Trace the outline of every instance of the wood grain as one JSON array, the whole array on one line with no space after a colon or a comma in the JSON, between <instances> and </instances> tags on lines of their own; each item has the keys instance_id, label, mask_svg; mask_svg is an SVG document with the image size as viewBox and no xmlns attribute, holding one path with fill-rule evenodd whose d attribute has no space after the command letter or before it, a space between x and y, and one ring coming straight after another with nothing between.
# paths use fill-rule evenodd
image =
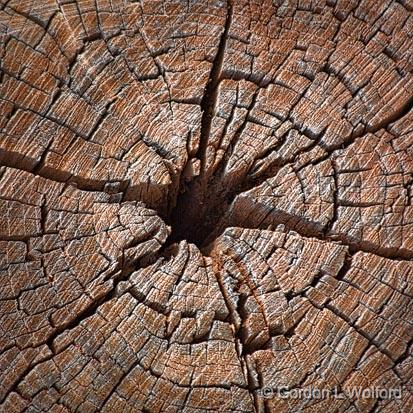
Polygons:
<instances>
[{"instance_id":1,"label":"wood grain","mask_svg":"<svg viewBox=\"0 0 413 413\"><path fill-rule=\"evenodd\" d=\"M0 411L6 413L179 412L336 413L413 413L413 3L409 0L141 0L42 0L0 0ZM397 397L356 394L353 389L398 390ZM305 389L323 391L324 397L292 396Z\"/></svg>"}]
</instances>

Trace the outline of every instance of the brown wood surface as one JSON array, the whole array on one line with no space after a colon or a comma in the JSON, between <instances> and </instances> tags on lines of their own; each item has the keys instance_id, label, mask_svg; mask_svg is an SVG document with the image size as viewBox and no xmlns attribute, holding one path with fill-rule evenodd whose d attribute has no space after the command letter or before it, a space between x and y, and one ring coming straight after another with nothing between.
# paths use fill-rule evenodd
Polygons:
<instances>
[{"instance_id":1,"label":"brown wood surface","mask_svg":"<svg viewBox=\"0 0 413 413\"><path fill-rule=\"evenodd\" d=\"M413 6L412 0L0 0L0 412L105 413L221 412L328 413L413 412ZM355 389L400 389L399 397L366 397L351 392ZM334 397L292 397L292 392L307 389L329 390Z\"/></svg>"}]
</instances>

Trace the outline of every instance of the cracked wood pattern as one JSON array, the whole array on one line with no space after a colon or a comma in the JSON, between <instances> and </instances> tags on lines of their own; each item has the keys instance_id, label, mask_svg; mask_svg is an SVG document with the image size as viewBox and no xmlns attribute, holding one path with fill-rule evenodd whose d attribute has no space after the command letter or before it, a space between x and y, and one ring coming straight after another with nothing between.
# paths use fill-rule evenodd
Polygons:
<instances>
[{"instance_id":1,"label":"cracked wood pattern","mask_svg":"<svg viewBox=\"0 0 413 413\"><path fill-rule=\"evenodd\" d=\"M0 0L0 411L6 413L178 412L331 413L413 412L413 5L410 0ZM262 389L337 389L339 398L288 398L276 393L266 398ZM401 389L400 398L364 397L350 392L354 388Z\"/></svg>"}]
</instances>

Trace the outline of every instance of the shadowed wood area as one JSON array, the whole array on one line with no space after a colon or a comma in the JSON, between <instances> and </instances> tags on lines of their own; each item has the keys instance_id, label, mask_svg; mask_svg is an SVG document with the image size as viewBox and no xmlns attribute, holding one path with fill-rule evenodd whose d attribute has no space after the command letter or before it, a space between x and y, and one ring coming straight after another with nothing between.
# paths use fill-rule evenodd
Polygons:
<instances>
[{"instance_id":1,"label":"shadowed wood area","mask_svg":"<svg viewBox=\"0 0 413 413\"><path fill-rule=\"evenodd\" d=\"M210 412L295 413L413 413L413 1L405 0L0 0L0 412L95 413L193 413Z\"/></svg>"}]
</instances>

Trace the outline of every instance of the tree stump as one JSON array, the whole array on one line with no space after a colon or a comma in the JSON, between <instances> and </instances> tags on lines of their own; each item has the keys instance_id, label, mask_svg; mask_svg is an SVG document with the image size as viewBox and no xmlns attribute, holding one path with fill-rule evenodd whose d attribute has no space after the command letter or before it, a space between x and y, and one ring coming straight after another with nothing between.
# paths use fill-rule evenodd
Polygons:
<instances>
[{"instance_id":1,"label":"tree stump","mask_svg":"<svg viewBox=\"0 0 413 413\"><path fill-rule=\"evenodd\" d=\"M411 0L72 0L0 0L0 412L115 413L229 412L296 413L413 412L413 4Z\"/></svg>"}]
</instances>

